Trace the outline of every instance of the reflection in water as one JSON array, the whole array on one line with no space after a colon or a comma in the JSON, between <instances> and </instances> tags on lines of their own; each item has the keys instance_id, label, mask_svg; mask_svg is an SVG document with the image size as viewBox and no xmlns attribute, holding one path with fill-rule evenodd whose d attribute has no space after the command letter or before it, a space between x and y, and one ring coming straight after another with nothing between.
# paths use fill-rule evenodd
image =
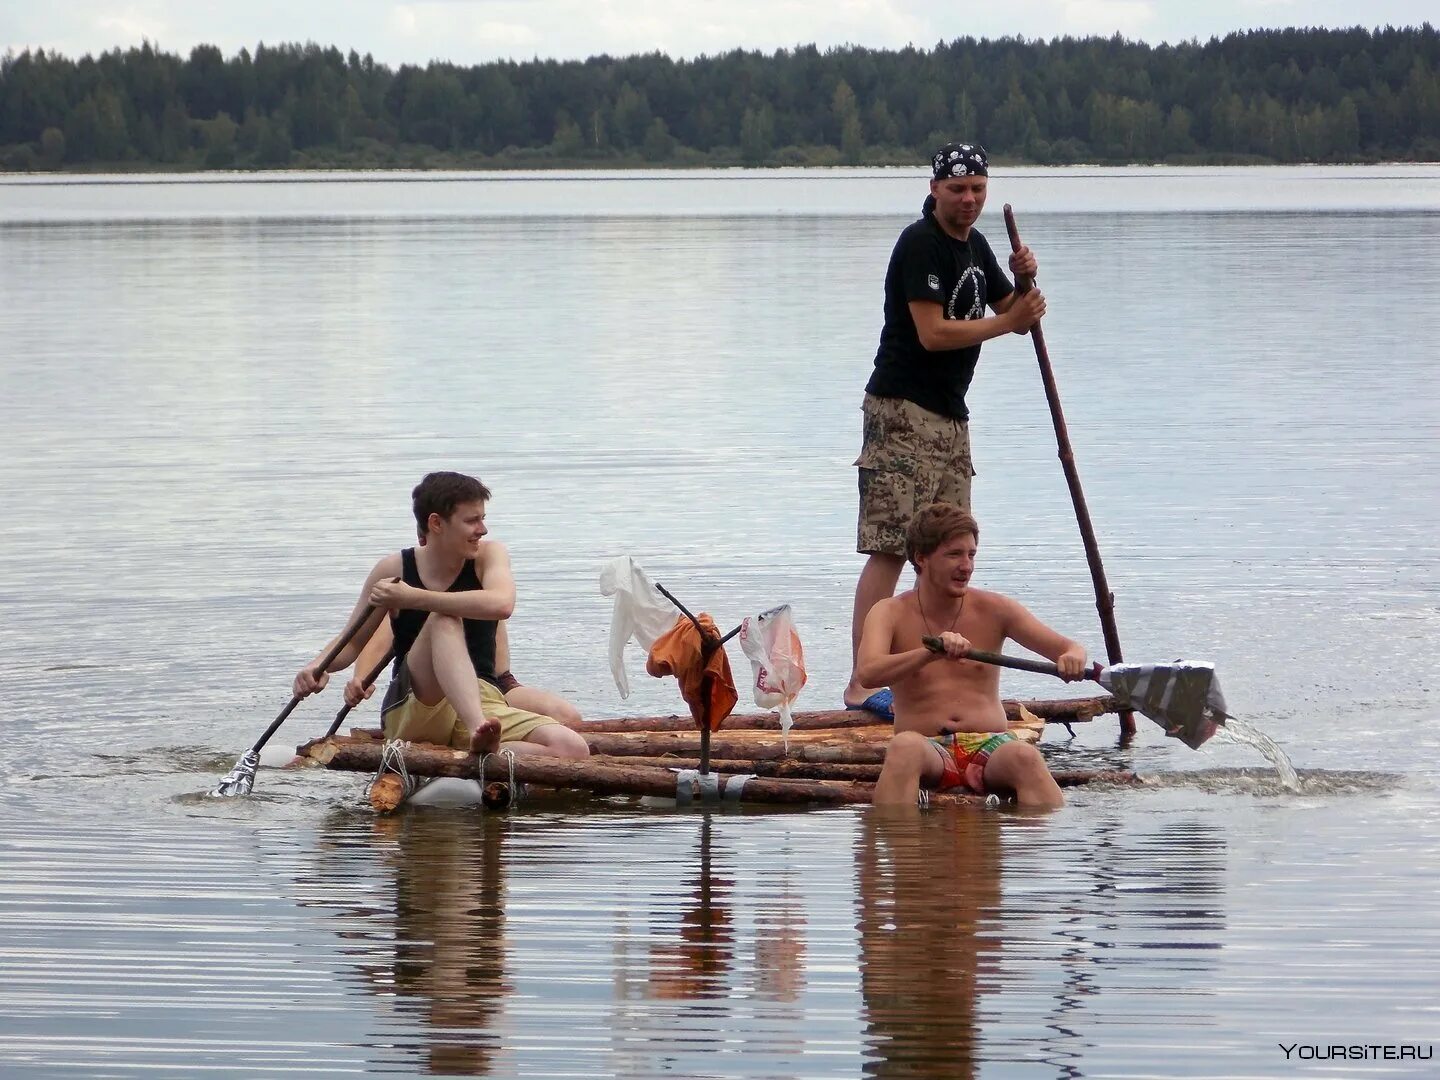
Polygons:
<instances>
[{"instance_id":1,"label":"reflection in water","mask_svg":"<svg viewBox=\"0 0 1440 1080\"><path fill-rule=\"evenodd\" d=\"M976 1072L978 1038L976 1008L982 975L992 975L1000 944L997 934L982 932L999 920L1001 895L1001 844L999 815L980 813L905 815L867 814L858 842L858 922L861 954L860 973L868 1040L873 1051L864 1074L881 1077L971 1077Z\"/></svg>"},{"instance_id":2,"label":"reflection in water","mask_svg":"<svg viewBox=\"0 0 1440 1080\"><path fill-rule=\"evenodd\" d=\"M393 940L387 963L376 963L377 950L367 948L361 968L368 986L378 995L393 998L395 1011L412 1019L423 1034L422 1066L432 1075L493 1075L501 1041L496 1025L505 999L512 991L506 968L504 841L510 827L503 815L409 813L373 819L376 837L390 842L382 847L388 885L393 889ZM378 901L388 909L390 900L383 897Z\"/></svg>"},{"instance_id":3,"label":"reflection in water","mask_svg":"<svg viewBox=\"0 0 1440 1080\"><path fill-rule=\"evenodd\" d=\"M1011 922L1012 931L1032 940L1048 933L1045 955L1053 958L1055 978L1046 980L1050 1005L1037 1018L1034 1056L1055 1066L1057 1077L1083 1076L1079 1065L1103 1045L1095 1023L1107 1014L1143 1016L1145 1027L1182 1053L1192 1041L1198 1052L1202 1038L1186 1031L1204 1032L1206 1008L1196 1000L1214 994L1213 981L1226 926L1224 916L1225 834L1216 824L1198 817L1158 818L1154 828L1140 828L1127 816L1093 812L1086 829L1094 836L1069 848L1074 868L1065 881L1042 882L1035 898ZM1154 985L1151 972L1137 968L1137 961L1172 972L1169 992ZM1023 874L1028 852L1015 852L1011 869ZM1015 958L1026 963L1038 957L1024 956ZM1109 1030L1119 1035L1112 1018Z\"/></svg>"},{"instance_id":4,"label":"reflection in water","mask_svg":"<svg viewBox=\"0 0 1440 1080\"><path fill-rule=\"evenodd\" d=\"M676 895L685 901L679 913L679 925L653 925L649 936L649 995L653 998L691 1000L728 996L733 975L732 962L735 938L732 914L734 879L712 872L712 818L707 812L701 822L698 858L695 868L677 881Z\"/></svg>"},{"instance_id":5,"label":"reflection in water","mask_svg":"<svg viewBox=\"0 0 1440 1080\"><path fill-rule=\"evenodd\" d=\"M694 832L690 856L649 865L642 910L618 910L611 926L613 975L612 1060L616 1075L650 1075L659 1067L681 1075L728 1075L738 1051L781 1062L805 1052L806 933L805 900L797 881L788 831L775 848L753 837L763 818L745 819L744 815L707 812L671 822L685 837ZM737 887L737 872L761 857L761 846L772 870ZM728 825L740 846L738 850L716 838Z\"/></svg>"},{"instance_id":6,"label":"reflection in water","mask_svg":"<svg viewBox=\"0 0 1440 1080\"><path fill-rule=\"evenodd\" d=\"M1045 820L960 810L919 815L866 815L857 843L860 971L868 1056L865 1075L880 1077L973 1077L983 1062L1042 1066L1058 1077L1083 1076L1082 1064L1104 1049L1103 1030L1118 1037L1128 1015L1147 1028L1145 1039L1161 1038L1184 1050L1209 1037L1202 998L1212 994L1224 926L1225 836L1219 827L1198 817L1160 818L1158 829L1098 814L1085 822L1083 841L1070 845L1068 860L1055 864L1056 827ZM1168 971L1169 988L1158 987L1151 966Z\"/></svg>"}]
</instances>

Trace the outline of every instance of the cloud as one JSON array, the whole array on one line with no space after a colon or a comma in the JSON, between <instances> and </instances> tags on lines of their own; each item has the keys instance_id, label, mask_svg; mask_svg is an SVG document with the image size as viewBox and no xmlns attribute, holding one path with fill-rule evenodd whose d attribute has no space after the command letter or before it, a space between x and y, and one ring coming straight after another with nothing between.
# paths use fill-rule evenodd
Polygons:
<instances>
[{"instance_id":1,"label":"cloud","mask_svg":"<svg viewBox=\"0 0 1440 1080\"><path fill-rule=\"evenodd\" d=\"M1060 0L1060 14L1067 32L1077 35L1106 35L1118 32L1131 37L1138 36L1156 21L1155 4L1146 0Z\"/></svg>"},{"instance_id":2,"label":"cloud","mask_svg":"<svg viewBox=\"0 0 1440 1080\"><path fill-rule=\"evenodd\" d=\"M661 50L676 58L746 49L768 51L812 42L823 49L848 44L877 48L922 47L960 37L1124 35L1152 42L1177 41L1303 20L1321 26L1349 26L1359 19L1370 25L1416 25L1433 16L1434 0L1368 0L1360 16L1342 0L1308 0L1303 8L1289 0L1027 0L980 6L921 0L302 0L105 0L0 0L0 50L40 46L73 56L138 45L143 37L182 57L198 44L214 44L228 55L257 43L314 42L369 54L392 66L439 58L466 65L499 58L547 57L577 59L604 53L620 56Z\"/></svg>"}]
</instances>

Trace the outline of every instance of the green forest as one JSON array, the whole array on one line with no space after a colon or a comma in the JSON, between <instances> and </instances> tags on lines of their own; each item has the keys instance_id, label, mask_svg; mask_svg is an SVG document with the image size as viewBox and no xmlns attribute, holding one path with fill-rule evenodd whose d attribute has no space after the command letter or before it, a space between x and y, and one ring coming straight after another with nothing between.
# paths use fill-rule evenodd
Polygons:
<instances>
[{"instance_id":1,"label":"green forest","mask_svg":"<svg viewBox=\"0 0 1440 1080\"><path fill-rule=\"evenodd\" d=\"M1264 30L1168 46L1111 38L956 40L926 49L796 48L767 53L739 51L682 61L657 54L563 62L550 60L388 67L366 56L314 44L259 45L230 57L206 44L181 57L147 45L74 60L42 49L0 58L0 168L7 170L596 167L623 166L919 164L935 145L953 138L981 141L997 161L1017 163L1266 163L1440 160L1440 34L1429 23L1417 28Z\"/></svg>"}]
</instances>

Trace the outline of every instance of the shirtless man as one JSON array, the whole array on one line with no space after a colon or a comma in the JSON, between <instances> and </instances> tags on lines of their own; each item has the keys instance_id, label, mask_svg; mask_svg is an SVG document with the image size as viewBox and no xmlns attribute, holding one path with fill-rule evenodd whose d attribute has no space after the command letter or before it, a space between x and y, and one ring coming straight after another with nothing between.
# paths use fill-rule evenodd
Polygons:
<instances>
[{"instance_id":1,"label":"shirtless man","mask_svg":"<svg viewBox=\"0 0 1440 1080\"><path fill-rule=\"evenodd\" d=\"M325 688L329 673L349 667L364 650L385 615L402 659L396 664L394 694L383 713L385 738L437 743L484 754L502 747L520 752L582 759L590 753L583 737L549 717L510 706L495 683L497 627L514 611L515 591L508 553L501 543L486 540L485 509L491 493L479 480L453 471L429 473L412 492L413 511L423 544L380 559L368 576L351 616L352 624L370 604L376 607L361 629L324 671L317 670L326 649L294 677L294 693L301 698Z\"/></svg>"},{"instance_id":2,"label":"shirtless man","mask_svg":"<svg viewBox=\"0 0 1440 1080\"><path fill-rule=\"evenodd\" d=\"M916 588L876 604L865 621L858 654L860 679L867 686L890 686L894 694L896 727L874 795L875 805L915 805L919 786L1014 795L1021 808L1055 809L1065 801L1037 748L1009 733L999 693L999 668L962 658L969 648L998 653L1007 638L1053 661L1067 679L1082 678L1087 665L1083 647L1048 627L1012 598L970 587L978 542L978 525L968 512L953 504L935 503L918 512L906 532L907 556L916 570ZM932 653L920 640L924 635L940 637L945 651Z\"/></svg>"}]
</instances>

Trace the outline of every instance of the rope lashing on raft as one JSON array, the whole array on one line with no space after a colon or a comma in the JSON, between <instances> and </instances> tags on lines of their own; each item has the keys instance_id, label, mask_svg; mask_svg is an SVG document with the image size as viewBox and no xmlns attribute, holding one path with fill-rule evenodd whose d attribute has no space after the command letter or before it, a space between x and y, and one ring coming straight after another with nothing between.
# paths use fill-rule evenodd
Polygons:
<instances>
[{"instance_id":1,"label":"rope lashing on raft","mask_svg":"<svg viewBox=\"0 0 1440 1080\"><path fill-rule=\"evenodd\" d=\"M513 750L506 749L480 755L477 771L477 778L483 792L486 786L485 774L487 762L492 758L500 758L506 762L508 777L507 799L498 808L513 808L521 800L522 788L516 778L516 757ZM488 803L482 798L482 807L488 807Z\"/></svg>"},{"instance_id":2,"label":"rope lashing on raft","mask_svg":"<svg viewBox=\"0 0 1440 1080\"><path fill-rule=\"evenodd\" d=\"M365 794L368 799L375 784L388 772L394 773L399 777L402 787L402 801L413 794L417 786L416 781L409 775L404 756L404 751L410 744L403 740L388 740L383 743L380 762L376 774L366 786Z\"/></svg>"}]
</instances>

